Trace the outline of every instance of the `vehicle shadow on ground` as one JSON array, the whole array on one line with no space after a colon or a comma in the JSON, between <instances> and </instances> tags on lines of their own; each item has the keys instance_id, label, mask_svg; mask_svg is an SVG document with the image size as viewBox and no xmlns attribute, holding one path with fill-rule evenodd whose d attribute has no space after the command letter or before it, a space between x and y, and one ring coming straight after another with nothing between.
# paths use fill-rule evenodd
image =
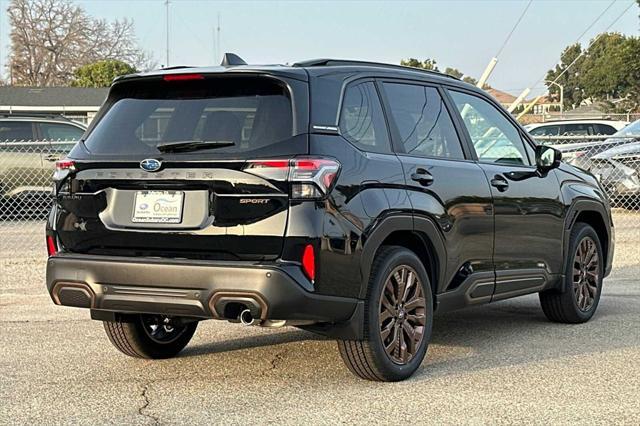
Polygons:
<instances>
[{"instance_id":1,"label":"vehicle shadow on ground","mask_svg":"<svg viewBox=\"0 0 640 426\"><path fill-rule=\"evenodd\" d=\"M201 356L211 354L216 354L235 351L253 349L291 343L304 341L327 340L325 337L301 330L290 328L286 328L279 332L260 335L254 335L228 340L189 346L180 353L179 357L186 357Z\"/></svg>"},{"instance_id":2,"label":"vehicle shadow on ground","mask_svg":"<svg viewBox=\"0 0 640 426\"><path fill-rule=\"evenodd\" d=\"M624 335L618 336L611 333L611 322L624 322L623 316L635 313L640 307L640 298L625 291L626 298L618 297L618 288L606 290L595 317L586 324L559 324L548 321L542 312L536 295L448 313L435 316L430 349L424 363L414 376L415 380L441 377L506 366L514 366L579 355L605 352L638 346L640 339L630 339ZM304 341L316 341L320 345L335 345L331 340L305 331L293 329L278 331L187 347L181 357L203 356L239 350L264 348L275 345L292 345ZM314 352L315 357L309 360L309 369L313 370L313 364L326 365L338 361L336 346L330 350ZM286 357L281 366L286 369ZM295 356L296 351L292 351L288 356ZM624 305L618 302L624 300Z\"/></svg>"}]
</instances>

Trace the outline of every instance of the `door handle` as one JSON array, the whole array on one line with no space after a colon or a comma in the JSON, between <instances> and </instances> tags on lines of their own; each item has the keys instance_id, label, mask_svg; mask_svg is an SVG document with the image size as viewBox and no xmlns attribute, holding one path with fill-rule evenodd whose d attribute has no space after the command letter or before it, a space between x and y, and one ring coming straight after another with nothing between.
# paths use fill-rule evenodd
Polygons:
<instances>
[{"instance_id":1,"label":"door handle","mask_svg":"<svg viewBox=\"0 0 640 426\"><path fill-rule=\"evenodd\" d=\"M503 177L499 175L495 175L493 179L490 182L491 186L495 187L498 191L502 192L507 190L509 186L509 184L507 180Z\"/></svg>"},{"instance_id":2,"label":"door handle","mask_svg":"<svg viewBox=\"0 0 640 426\"><path fill-rule=\"evenodd\" d=\"M412 180L417 182L423 186L427 186L433 183L434 178L433 177L428 171L422 168L418 168L412 175L411 173L411 178Z\"/></svg>"}]
</instances>

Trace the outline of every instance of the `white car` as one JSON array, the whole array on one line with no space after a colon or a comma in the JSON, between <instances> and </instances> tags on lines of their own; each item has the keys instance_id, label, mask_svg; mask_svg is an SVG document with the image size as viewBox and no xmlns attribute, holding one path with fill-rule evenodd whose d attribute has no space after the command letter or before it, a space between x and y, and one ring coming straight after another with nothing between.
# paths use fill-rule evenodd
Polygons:
<instances>
[{"instance_id":1,"label":"white car","mask_svg":"<svg viewBox=\"0 0 640 426\"><path fill-rule=\"evenodd\" d=\"M630 123L623 121L581 119L583 120L564 120L550 121L542 123L535 123L524 126L527 131L534 137L548 136L584 136L611 135L622 129Z\"/></svg>"}]
</instances>

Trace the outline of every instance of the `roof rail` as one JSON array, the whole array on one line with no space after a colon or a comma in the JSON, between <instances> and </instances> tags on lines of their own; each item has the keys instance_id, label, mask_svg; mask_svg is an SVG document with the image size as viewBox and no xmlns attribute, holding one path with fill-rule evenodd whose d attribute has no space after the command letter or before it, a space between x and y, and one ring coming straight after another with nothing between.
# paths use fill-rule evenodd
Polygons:
<instances>
[{"instance_id":1,"label":"roof rail","mask_svg":"<svg viewBox=\"0 0 640 426\"><path fill-rule=\"evenodd\" d=\"M5 118L44 118L61 120L68 121L74 121L61 114L57 113L35 112L21 111L15 112L11 111L9 112L0 112L0 117Z\"/></svg>"},{"instance_id":2,"label":"roof rail","mask_svg":"<svg viewBox=\"0 0 640 426\"><path fill-rule=\"evenodd\" d=\"M292 66L297 67L314 67L325 66L348 65L370 66L405 70L408 71L413 71L422 72L443 77L452 78L450 79L460 80L459 78L436 71L399 65L378 62L354 60L336 59L325 58L323 59L313 59L294 63Z\"/></svg>"}]
</instances>

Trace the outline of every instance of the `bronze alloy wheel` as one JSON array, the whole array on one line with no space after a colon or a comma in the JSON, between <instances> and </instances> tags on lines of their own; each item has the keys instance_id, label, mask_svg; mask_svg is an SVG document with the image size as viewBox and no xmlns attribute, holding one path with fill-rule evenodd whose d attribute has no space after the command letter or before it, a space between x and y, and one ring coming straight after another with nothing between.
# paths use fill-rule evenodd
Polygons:
<instances>
[{"instance_id":1,"label":"bronze alloy wheel","mask_svg":"<svg viewBox=\"0 0 640 426\"><path fill-rule=\"evenodd\" d=\"M407 364L414 356L419 349L423 339L426 320L426 308L422 285L416 272L413 268L407 265L400 265L393 270L387 278L381 295L379 307L379 325L380 335L385 351L391 360L397 364Z\"/></svg>"},{"instance_id":2,"label":"bronze alloy wheel","mask_svg":"<svg viewBox=\"0 0 640 426\"><path fill-rule=\"evenodd\" d=\"M598 252L595 241L590 237L586 236L580 242L577 247L574 259L573 274L573 290L577 306L581 311L585 312L589 311L594 304L596 299L598 289L599 277L599 259Z\"/></svg>"}]
</instances>

